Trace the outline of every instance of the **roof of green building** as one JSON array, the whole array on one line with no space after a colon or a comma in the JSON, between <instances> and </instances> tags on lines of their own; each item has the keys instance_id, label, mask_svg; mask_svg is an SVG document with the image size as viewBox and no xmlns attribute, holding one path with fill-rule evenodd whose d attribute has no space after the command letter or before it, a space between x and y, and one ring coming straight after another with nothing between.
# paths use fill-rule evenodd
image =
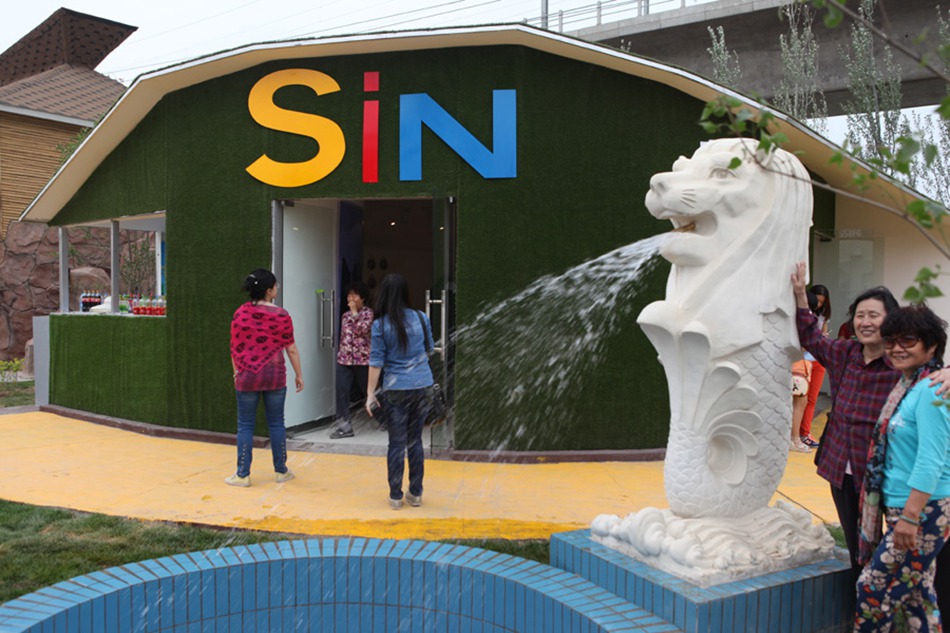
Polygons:
<instances>
[{"instance_id":1,"label":"roof of green building","mask_svg":"<svg viewBox=\"0 0 950 633\"><path fill-rule=\"evenodd\" d=\"M166 94L271 61L481 46L521 46L639 77L665 85L704 101L727 95L737 98L753 110L768 110L775 115L773 127L780 128L789 138L786 148L798 153L805 166L829 184L844 187L853 177L850 165L829 163L829 158L840 148L799 121L689 71L619 50L521 24L504 24L414 31L394 32L258 43L216 53L146 73L138 77L22 215L20 220L43 222L51 221L102 162L143 119ZM870 197L880 196L892 203L896 195L909 201L914 197L913 192L884 178L879 178L884 190L865 193Z\"/></svg>"}]
</instances>

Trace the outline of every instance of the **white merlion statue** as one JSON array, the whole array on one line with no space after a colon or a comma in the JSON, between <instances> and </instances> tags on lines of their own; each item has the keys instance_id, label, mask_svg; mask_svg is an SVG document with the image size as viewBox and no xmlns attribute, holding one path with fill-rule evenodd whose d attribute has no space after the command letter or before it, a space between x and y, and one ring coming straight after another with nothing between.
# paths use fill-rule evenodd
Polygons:
<instances>
[{"instance_id":1,"label":"white merlion statue","mask_svg":"<svg viewBox=\"0 0 950 633\"><path fill-rule=\"evenodd\" d=\"M790 276L796 262L806 260L813 201L810 178L798 158L783 150L758 151L755 140L721 139L703 144L690 158L680 157L671 171L653 176L645 205L654 217L670 220L677 230L659 253L672 263L665 300L649 304L637 320L657 351L668 381L671 421L663 476L670 510L644 509L623 519L607 514L592 523L592 538L670 572L704 585L763 573L829 557L835 543L822 526L813 525L809 513L784 503L768 508L787 464L791 417L791 363L800 357Z\"/></svg>"}]
</instances>

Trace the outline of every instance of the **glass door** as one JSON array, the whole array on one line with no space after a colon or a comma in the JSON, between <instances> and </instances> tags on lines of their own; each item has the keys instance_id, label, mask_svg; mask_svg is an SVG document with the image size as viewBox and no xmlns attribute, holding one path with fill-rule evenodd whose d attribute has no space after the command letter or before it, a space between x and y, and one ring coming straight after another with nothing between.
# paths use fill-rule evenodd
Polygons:
<instances>
[{"instance_id":1,"label":"glass door","mask_svg":"<svg viewBox=\"0 0 950 633\"><path fill-rule=\"evenodd\" d=\"M456 224L456 206L455 197L433 197L432 218L432 242L433 264L432 284L426 295L426 311L431 322L435 341L435 353L431 363L436 382L440 384L445 394L449 409L449 415L445 424L432 429L431 444L432 448L452 448L454 444L454 340L456 279L455 274Z\"/></svg>"},{"instance_id":2,"label":"glass door","mask_svg":"<svg viewBox=\"0 0 950 633\"><path fill-rule=\"evenodd\" d=\"M296 343L300 354L305 387L299 395L293 388L292 370L288 366L288 390L285 408L286 425L290 427L332 417L335 411L334 389L338 315L337 276L338 201L308 200L286 205L283 210L282 305L289 311L294 323Z\"/></svg>"}]
</instances>

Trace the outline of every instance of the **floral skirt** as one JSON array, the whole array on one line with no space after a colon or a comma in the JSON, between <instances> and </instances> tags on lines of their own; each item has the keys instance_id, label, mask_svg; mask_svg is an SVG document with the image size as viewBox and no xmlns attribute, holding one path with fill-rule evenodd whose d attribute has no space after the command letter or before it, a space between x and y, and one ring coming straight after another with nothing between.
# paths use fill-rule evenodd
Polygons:
<instances>
[{"instance_id":1,"label":"floral skirt","mask_svg":"<svg viewBox=\"0 0 950 633\"><path fill-rule=\"evenodd\" d=\"M935 560L950 534L950 497L929 502L921 513L921 526L918 530L917 548L907 551L896 551L893 545L893 528L901 512L902 508L886 508L887 533L875 552L874 557L863 570L857 584L857 599L854 632L889 631L897 612L901 612L907 631L942 631L934 584Z\"/></svg>"}]
</instances>

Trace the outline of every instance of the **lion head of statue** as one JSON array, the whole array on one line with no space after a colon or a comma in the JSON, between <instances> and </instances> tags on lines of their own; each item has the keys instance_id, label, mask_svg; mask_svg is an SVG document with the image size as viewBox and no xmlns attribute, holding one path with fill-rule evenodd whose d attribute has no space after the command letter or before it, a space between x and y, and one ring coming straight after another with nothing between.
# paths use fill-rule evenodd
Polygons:
<instances>
[{"instance_id":1,"label":"lion head of statue","mask_svg":"<svg viewBox=\"0 0 950 633\"><path fill-rule=\"evenodd\" d=\"M795 306L789 278L796 262L807 259L808 230L812 212L812 187L806 170L795 156L783 150L757 151L757 142L746 139L720 139L704 143L690 158L679 157L671 171L653 175L644 203L654 217L669 220L677 230L665 243L659 253L673 265L667 286L666 301L676 305L687 321L699 321L709 332L717 332L718 352L726 352L756 342L756 331L761 335L761 315L778 310L793 316ZM789 344L797 345L793 318L789 326Z\"/></svg>"}]
</instances>

